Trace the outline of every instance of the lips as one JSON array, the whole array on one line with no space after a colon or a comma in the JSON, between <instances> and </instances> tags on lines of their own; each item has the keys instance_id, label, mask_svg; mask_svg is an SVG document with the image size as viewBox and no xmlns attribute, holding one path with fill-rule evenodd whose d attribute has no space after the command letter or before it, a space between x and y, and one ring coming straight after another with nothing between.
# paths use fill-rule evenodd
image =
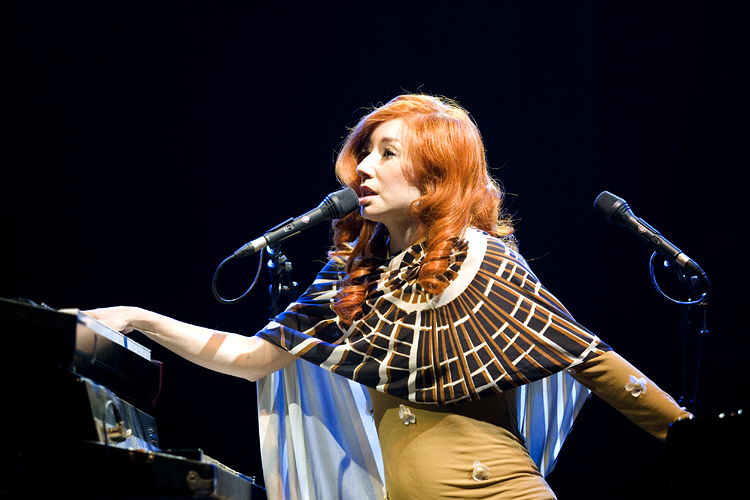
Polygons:
<instances>
[{"instance_id":1,"label":"lips","mask_svg":"<svg viewBox=\"0 0 750 500\"><path fill-rule=\"evenodd\" d=\"M371 189L365 186L361 186L360 189L360 198L359 196L360 205L363 205L368 202L368 198L377 195L377 193Z\"/></svg>"}]
</instances>

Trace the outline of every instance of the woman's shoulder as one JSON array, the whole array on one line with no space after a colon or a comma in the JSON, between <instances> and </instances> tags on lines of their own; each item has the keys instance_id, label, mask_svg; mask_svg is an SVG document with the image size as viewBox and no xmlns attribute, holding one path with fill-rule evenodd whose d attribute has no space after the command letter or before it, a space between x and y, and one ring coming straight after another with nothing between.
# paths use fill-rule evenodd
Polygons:
<instances>
[{"instance_id":1,"label":"woman's shoulder","mask_svg":"<svg viewBox=\"0 0 750 500\"><path fill-rule=\"evenodd\" d=\"M496 236L479 229L472 227L468 227L461 239L466 242L470 246L482 246L491 247L495 250L516 257L521 257L517 250L517 246L514 238Z\"/></svg>"},{"instance_id":2,"label":"woman's shoulder","mask_svg":"<svg viewBox=\"0 0 750 500\"><path fill-rule=\"evenodd\" d=\"M518 250L516 240L505 237L499 237L478 229L471 227L466 230L464 238L468 244L469 251L473 253L481 252L483 261L489 259L495 261L501 260L506 261L510 261L525 268L526 270L530 271L529 265Z\"/></svg>"}]
</instances>

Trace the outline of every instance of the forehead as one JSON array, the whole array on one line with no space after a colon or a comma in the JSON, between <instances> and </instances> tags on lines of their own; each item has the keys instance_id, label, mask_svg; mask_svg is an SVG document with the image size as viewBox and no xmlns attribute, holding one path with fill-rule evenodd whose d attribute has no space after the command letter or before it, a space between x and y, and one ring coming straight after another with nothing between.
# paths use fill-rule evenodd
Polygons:
<instances>
[{"instance_id":1,"label":"forehead","mask_svg":"<svg viewBox=\"0 0 750 500\"><path fill-rule=\"evenodd\" d=\"M381 123L374 129L370 137L370 141L376 142L385 141L385 140L403 142L403 130L405 127L403 120L399 118Z\"/></svg>"}]
</instances>

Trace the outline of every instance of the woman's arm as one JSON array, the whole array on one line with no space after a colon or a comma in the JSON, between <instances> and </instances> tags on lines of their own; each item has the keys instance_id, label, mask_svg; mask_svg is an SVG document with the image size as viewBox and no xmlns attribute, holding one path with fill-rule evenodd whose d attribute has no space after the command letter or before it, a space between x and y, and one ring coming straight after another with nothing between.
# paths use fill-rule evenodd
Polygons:
<instances>
[{"instance_id":1,"label":"woman's arm","mask_svg":"<svg viewBox=\"0 0 750 500\"><path fill-rule=\"evenodd\" d=\"M661 389L630 363L613 351L609 351L589 361L573 367L572 377L597 395L643 429L662 440L666 439L670 424L677 420L688 418L693 418L691 414L679 406L672 397Z\"/></svg>"},{"instance_id":2,"label":"woman's arm","mask_svg":"<svg viewBox=\"0 0 750 500\"><path fill-rule=\"evenodd\" d=\"M256 336L248 337L236 334L212 330L183 322L138 307L111 307L83 312L111 328L125 334L138 330L154 341L188 360L211 370L255 381L296 361L297 357L278 347Z\"/></svg>"}]
</instances>

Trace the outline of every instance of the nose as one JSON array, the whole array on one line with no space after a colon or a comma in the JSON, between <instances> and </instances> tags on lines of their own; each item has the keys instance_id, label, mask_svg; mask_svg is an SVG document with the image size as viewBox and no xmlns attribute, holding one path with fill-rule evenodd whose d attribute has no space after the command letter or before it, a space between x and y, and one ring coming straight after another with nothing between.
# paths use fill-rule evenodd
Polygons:
<instances>
[{"instance_id":1,"label":"nose","mask_svg":"<svg viewBox=\"0 0 750 500\"><path fill-rule=\"evenodd\" d=\"M371 153L363 157L359 163L356 168L356 173L362 180L372 178L374 172L373 169L373 162L372 153Z\"/></svg>"}]
</instances>

